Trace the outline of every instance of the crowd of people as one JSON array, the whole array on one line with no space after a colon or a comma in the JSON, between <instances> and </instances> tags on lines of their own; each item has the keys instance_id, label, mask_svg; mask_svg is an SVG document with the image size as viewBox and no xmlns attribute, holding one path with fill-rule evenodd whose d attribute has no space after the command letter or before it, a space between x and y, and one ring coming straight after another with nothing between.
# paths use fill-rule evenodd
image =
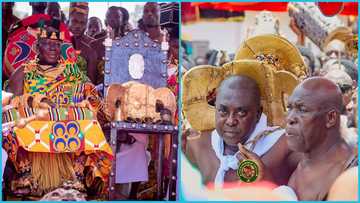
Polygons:
<instances>
[{"instance_id":1,"label":"crowd of people","mask_svg":"<svg viewBox=\"0 0 360 203\"><path fill-rule=\"evenodd\" d=\"M183 140L182 184L184 200L281 200L302 201L331 200L358 200L358 180L357 89L358 81L357 48L349 49L349 43L357 44L357 28L348 37L352 42L338 38L334 38L321 48L322 52L318 55L304 45L306 36L292 19L290 26L298 37L298 41L292 43L278 33L261 34L246 38L233 57L223 57L218 63L203 62L198 66L193 66L194 62L183 54L186 72L182 79L183 83ZM244 182L247 170L255 182L250 183ZM242 165L250 161L254 163L243 170ZM341 189L340 183L347 185L347 191ZM216 51L215 55L225 55L224 51ZM196 184L191 180L198 180ZM214 54L210 53L208 59Z\"/></svg>"},{"instance_id":2,"label":"crowd of people","mask_svg":"<svg viewBox=\"0 0 360 203\"><path fill-rule=\"evenodd\" d=\"M108 199L111 167L127 165L130 171L119 175L135 174L138 166L128 162L124 164L124 157L117 166L112 165L113 159L117 159L119 152L112 151L108 136L104 130L105 124L112 121L114 112L110 112L103 96L103 90L99 91L96 86L102 86L104 79L105 49L104 41L110 39L114 41L121 39L128 32L138 29L147 34L154 43L176 44L178 40L178 27L164 27L160 26L161 5L155 2L149 2L144 5L142 17L136 27L129 22L129 13L125 7L112 6L107 9L105 23L97 17L89 16L89 2L69 2L70 8L67 20L58 2L29 2L33 13L24 19L19 19L13 12L14 2L3 2L3 82L3 121L3 180L3 200L55 200L89 200L93 199L104 200ZM116 199L137 199L140 181L148 182L148 165L152 155L144 153L149 146L141 143L144 160L145 170L135 176L147 177L139 180L129 179L128 183L133 182L130 193L125 187L116 187ZM168 82L167 87L177 96L177 82L172 79L177 76L178 55L177 46L171 46L167 52ZM122 151L143 142L130 135L121 141ZM138 154L132 150L133 159L138 159ZM151 151L156 151L155 146L151 146ZM153 199L153 196L143 198Z\"/></svg>"}]
</instances>

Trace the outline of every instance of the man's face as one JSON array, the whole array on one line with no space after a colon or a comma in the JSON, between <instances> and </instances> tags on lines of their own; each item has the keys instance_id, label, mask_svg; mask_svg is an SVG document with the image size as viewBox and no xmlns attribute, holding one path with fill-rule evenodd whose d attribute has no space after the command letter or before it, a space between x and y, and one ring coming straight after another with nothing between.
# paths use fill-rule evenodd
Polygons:
<instances>
[{"instance_id":1,"label":"man's face","mask_svg":"<svg viewBox=\"0 0 360 203\"><path fill-rule=\"evenodd\" d=\"M331 59L342 59L347 58L346 49L345 43L339 40L332 40L324 49L324 51L328 60Z\"/></svg>"},{"instance_id":2,"label":"man's face","mask_svg":"<svg viewBox=\"0 0 360 203\"><path fill-rule=\"evenodd\" d=\"M87 30L87 34L92 37L94 36L101 31L102 27L101 29L101 23L96 19L91 19L88 24Z\"/></svg>"},{"instance_id":3,"label":"man's face","mask_svg":"<svg viewBox=\"0 0 360 203\"><path fill-rule=\"evenodd\" d=\"M350 86L350 85L346 87L345 85L341 86L340 85L340 89L342 90L343 103L345 106L348 105L351 101L353 93L352 86Z\"/></svg>"},{"instance_id":4,"label":"man's face","mask_svg":"<svg viewBox=\"0 0 360 203\"><path fill-rule=\"evenodd\" d=\"M69 25L68 25L71 32L75 37L79 37L83 35L86 28L87 22L87 15L85 15L81 13L78 12L74 12L70 14Z\"/></svg>"},{"instance_id":5,"label":"man's face","mask_svg":"<svg viewBox=\"0 0 360 203\"><path fill-rule=\"evenodd\" d=\"M315 96L314 93L299 86L294 90L293 94L289 97L288 104L288 114L286 120L286 125L287 141L289 148L294 151L303 152L308 152L316 143L321 142L322 137L321 136L326 128L326 112L321 107L321 102L319 102L319 97Z\"/></svg>"},{"instance_id":6,"label":"man's face","mask_svg":"<svg viewBox=\"0 0 360 203\"><path fill-rule=\"evenodd\" d=\"M355 127L355 120L357 119L356 110L357 106L356 95L357 97L356 92L351 99L351 100L346 106L346 113L348 120L348 127Z\"/></svg>"},{"instance_id":7,"label":"man's face","mask_svg":"<svg viewBox=\"0 0 360 203\"><path fill-rule=\"evenodd\" d=\"M145 4L143 12L143 17L142 17L144 25L150 27L152 27L160 25L160 8L158 4L156 3L149 3Z\"/></svg>"},{"instance_id":8,"label":"man's face","mask_svg":"<svg viewBox=\"0 0 360 203\"><path fill-rule=\"evenodd\" d=\"M38 46L39 58L40 62L45 65L53 65L57 64L59 59L60 59L60 49L61 43L59 40L45 39L40 39L38 42Z\"/></svg>"},{"instance_id":9,"label":"man's face","mask_svg":"<svg viewBox=\"0 0 360 203\"><path fill-rule=\"evenodd\" d=\"M233 146L237 146L238 142L244 144L244 143L248 138L255 127L260 117L261 112L255 101L250 91L246 89L241 89L235 90L225 87L218 92L216 100L216 113L215 115L216 129L219 134L224 140L227 145Z\"/></svg>"},{"instance_id":10,"label":"man's face","mask_svg":"<svg viewBox=\"0 0 360 203\"><path fill-rule=\"evenodd\" d=\"M44 11L45 10L47 6L47 2L32 2L28 3L33 7L33 9L40 11Z\"/></svg>"},{"instance_id":11,"label":"man's face","mask_svg":"<svg viewBox=\"0 0 360 203\"><path fill-rule=\"evenodd\" d=\"M109 9L107 13L106 14L106 21L107 25L114 29L118 29L123 23L123 17L121 11L118 9Z\"/></svg>"},{"instance_id":12,"label":"man's face","mask_svg":"<svg viewBox=\"0 0 360 203\"><path fill-rule=\"evenodd\" d=\"M61 11L57 4L55 3L48 3L45 13L48 15L52 16L54 19L61 20Z\"/></svg>"}]
</instances>

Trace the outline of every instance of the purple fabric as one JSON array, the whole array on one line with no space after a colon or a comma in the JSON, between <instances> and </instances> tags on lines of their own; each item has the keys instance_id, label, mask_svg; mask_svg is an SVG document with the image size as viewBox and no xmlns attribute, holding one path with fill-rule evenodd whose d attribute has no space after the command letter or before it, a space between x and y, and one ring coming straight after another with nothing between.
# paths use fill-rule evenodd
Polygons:
<instances>
[{"instance_id":1,"label":"purple fabric","mask_svg":"<svg viewBox=\"0 0 360 203\"><path fill-rule=\"evenodd\" d=\"M7 153L2 147L2 174L4 174L4 171L6 163L8 156L7 157Z\"/></svg>"},{"instance_id":2,"label":"purple fabric","mask_svg":"<svg viewBox=\"0 0 360 203\"><path fill-rule=\"evenodd\" d=\"M142 134L130 134L137 140L133 145L128 145L122 144L120 147L120 152L116 154L116 178L115 183L126 183L140 181L148 181L148 163L149 159L146 154L146 150L148 138L148 135Z\"/></svg>"}]
</instances>

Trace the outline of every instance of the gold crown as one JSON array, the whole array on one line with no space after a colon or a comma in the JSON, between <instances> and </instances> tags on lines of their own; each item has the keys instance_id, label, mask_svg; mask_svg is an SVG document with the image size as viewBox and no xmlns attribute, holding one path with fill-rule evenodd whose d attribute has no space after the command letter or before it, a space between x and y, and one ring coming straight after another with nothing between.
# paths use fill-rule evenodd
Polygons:
<instances>
[{"instance_id":1,"label":"gold crown","mask_svg":"<svg viewBox=\"0 0 360 203\"><path fill-rule=\"evenodd\" d=\"M306 77L309 73L306 67L302 57L298 49L291 43L286 39L280 36L271 34L267 34L265 35L260 35L247 39L240 47L235 56L235 60L244 59L255 59L264 63L272 65L276 70L284 70L288 71L292 73L296 76L302 78Z\"/></svg>"},{"instance_id":2,"label":"gold crown","mask_svg":"<svg viewBox=\"0 0 360 203\"><path fill-rule=\"evenodd\" d=\"M64 32L53 32L55 31L49 32L45 29L37 29L37 33L39 38L46 38L55 40L59 40L63 41L65 37L65 36Z\"/></svg>"},{"instance_id":3,"label":"gold crown","mask_svg":"<svg viewBox=\"0 0 360 203\"><path fill-rule=\"evenodd\" d=\"M207 66L199 66L191 69L183 76L183 112L185 117L188 121L193 129L201 131L207 130L211 130L215 128L215 107L209 104L209 95L213 94L224 79L233 75L243 75L251 78L257 82L261 93L261 103L264 112L268 118L268 123L271 125L283 125L284 118L286 110L286 98L291 94L293 90L299 82L298 78L290 72L282 70L276 70L272 65L255 60L249 59L244 59L225 64L221 67Z\"/></svg>"}]
</instances>

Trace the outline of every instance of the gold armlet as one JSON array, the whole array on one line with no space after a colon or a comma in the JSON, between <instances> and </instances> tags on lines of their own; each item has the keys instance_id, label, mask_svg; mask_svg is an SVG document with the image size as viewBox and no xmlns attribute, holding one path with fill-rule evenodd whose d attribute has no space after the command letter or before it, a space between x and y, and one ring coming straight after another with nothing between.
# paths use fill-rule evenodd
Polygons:
<instances>
[{"instance_id":1,"label":"gold armlet","mask_svg":"<svg viewBox=\"0 0 360 203\"><path fill-rule=\"evenodd\" d=\"M41 100L43 100L43 99L48 97L45 96L40 94L36 94L34 95L33 96L33 100L32 104L33 108L39 108L40 106Z\"/></svg>"},{"instance_id":2,"label":"gold armlet","mask_svg":"<svg viewBox=\"0 0 360 203\"><path fill-rule=\"evenodd\" d=\"M197 135L193 136L186 136L186 139L189 140L195 140L201 138L201 133L199 132L197 132Z\"/></svg>"}]
</instances>

